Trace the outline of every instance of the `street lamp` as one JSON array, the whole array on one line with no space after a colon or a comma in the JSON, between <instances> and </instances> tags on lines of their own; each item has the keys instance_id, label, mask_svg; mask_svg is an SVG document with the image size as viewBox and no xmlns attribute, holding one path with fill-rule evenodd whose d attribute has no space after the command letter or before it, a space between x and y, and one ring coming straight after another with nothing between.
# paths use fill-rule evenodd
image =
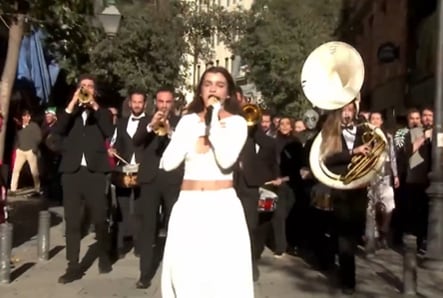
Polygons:
<instances>
[{"instance_id":1,"label":"street lamp","mask_svg":"<svg viewBox=\"0 0 443 298\"><path fill-rule=\"evenodd\" d=\"M107 0L106 3L107 4L105 8L102 12L98 14L98 18L102 24L105 31L107 35L111 37L115 36L119 28L120 21L122 16L118 9L115 5L115 1L113 0Z\"/></svg>"},{"instance_id":2,"label":"street lamp","mask_svg":"<svg viewBox=\"0 0 443 298\"><path fill-rule=\"evenodd\" d=\"M443 270L443 0L438 1L438 45L437 52L436 89L434 114L434 123L432 149L432 172L430 176L430 186L427 191L430 198L430 206L428 230L427 243L427 251L423 266L426 268L434 270Z\"/></svg>"}]
</instances>

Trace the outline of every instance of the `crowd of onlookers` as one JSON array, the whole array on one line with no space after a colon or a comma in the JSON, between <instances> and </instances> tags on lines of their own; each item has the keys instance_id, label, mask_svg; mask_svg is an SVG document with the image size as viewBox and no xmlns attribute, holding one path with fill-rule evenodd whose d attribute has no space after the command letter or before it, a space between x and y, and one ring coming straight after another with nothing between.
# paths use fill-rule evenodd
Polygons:
<instances>
[{"instance_id":1,"label":"crowd of onlookers","mask_svg":"<svg viewBox=\"0 0 443 298\"><path fill-rule=\"evenodd\" d=\"M407 111L406 117L398 118L394 127L386 127L384 113L360 110L359 117L382 129L387 138L390 153L381 176L373 181L368 188L369 203L367 216L374 216L376 221L375 231L378 247L383 247L401 245L404 233L411 233L417 236L418 251L423 254L426 250L426 239L428 223L429 203L429 198L426 191L429 185L429 175L432 163L431 158L433 115L433 108L418 109L412 108ZM305 115L303 120L285 116L274 116L264 111L261 124L267 134L278 139L299 139L301 143L306 143L306 135L310 138L314 137L320 127L309 127L309 120ZM313 198L301 208L322 208L315 205ZM364 243L371 231L366 231L366 235L362 238ZM309 134L310 130L314 130L313 134ZM296 200L300 201L300 196L297 196ZM292 229L298 230L293 224Z\"/></svg>"}]
</instances>

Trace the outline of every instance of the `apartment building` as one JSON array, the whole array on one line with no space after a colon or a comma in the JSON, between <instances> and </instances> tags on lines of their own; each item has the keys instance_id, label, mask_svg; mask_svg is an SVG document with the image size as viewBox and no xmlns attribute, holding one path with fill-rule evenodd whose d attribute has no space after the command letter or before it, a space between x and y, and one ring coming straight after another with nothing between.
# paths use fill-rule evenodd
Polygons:
<instances>
[{"instance_id":1,"label":"apartment building","mask_svg":"<svg viewBox=\"0 0 443 298\"><path fill-rule=\"evenodd\" d=\"M241 61L240 57L235 57L231 51L226 46L218 35L214 34L210 41L210 47L213 53L212 59L208 61L204 61L200 59L197 62L191 55L187 55L186 59L187 59L189 67L186 69L182 67L182 70L185 75L185 86L180 90L188 103L193 100L194 92L193 91L201 76L207 67L214 66L222 66L229 70L235 79L241 79L244 75L241 68ZM250 9L254 1L255 0L186 0L189 2L194 2L201 6L202 10L209 6L214 5L222 6L228 10L232 10L241 7L244 9Z\"/></svg>"},{"instance_id":2,"label":"apartment building","mask_svg":"<svg viewBox=\"0 0 443 298\"><path fill-rule=\"evenodd\" d=\"M358 49L365 63L365 80L362 92L366 107L375 110L385 111L388 118L393 120L395 116L404 114L407 107L420 107L431 105L434 101L436 53L437 21L436 12L437 0L426 1L412 0L348 0L346 8L348 15L341 26L341 38L353 45Z\"/></svg>"}]
</instances>

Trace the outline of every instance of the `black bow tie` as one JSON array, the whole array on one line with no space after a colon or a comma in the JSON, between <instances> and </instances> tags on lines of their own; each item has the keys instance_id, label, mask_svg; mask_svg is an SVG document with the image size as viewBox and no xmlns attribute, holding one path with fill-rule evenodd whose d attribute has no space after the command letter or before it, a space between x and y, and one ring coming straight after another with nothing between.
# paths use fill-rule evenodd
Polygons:
<instances>
[{"instance_id":1,"label":"black bow tie","mask_svg":"<svg viewBox=\"0 0 443 298\"><path fill-rule=\"evenodd\" d=\"M143 117L131 117L131 120L134 121L138 121Z\"/></svg>"},{"instance_id":2,"label":"black bow tie","mask_svg":"<svg viewBox=\"0 0 443 298\"><path fill-rule=\"evenodd\" d=\"M354 129L354 125L350 124L348 125L344 125L340 126L343 128L341 129L349 130L353 130Z\"/></svg>"}]
</instances>

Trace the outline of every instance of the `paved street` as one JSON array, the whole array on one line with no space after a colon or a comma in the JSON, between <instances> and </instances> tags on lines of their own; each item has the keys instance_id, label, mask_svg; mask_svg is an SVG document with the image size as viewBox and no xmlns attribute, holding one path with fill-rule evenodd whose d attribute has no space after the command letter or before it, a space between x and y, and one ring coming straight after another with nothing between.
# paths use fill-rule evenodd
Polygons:
<instances>
[{"instance_id":1,"label":"paved street","mask_svg":"<svg viewBox=\"0 0 443 298\"><path fill-rule=\"evenodd\" d=\"M37 262L36 255L36 242L35 238L23 243L13 251L14 258L18 258L11 285L0 285L1 298L33 297L50 298L62 297L66 298L75 297L145 297L160 298L159 275L159 270L150 288L146 290L139 290L134 288L134 284L138 276L138 259L130 252L125 259L119 261L115 264L111 273L107 275L98 275L97 260L89 268L82 280L66 285L60 285L56 282L59 275L63 273L66 265L65 260L63 226L61 223L51 228L51 236L52 258L46 262ZM256 298L319 297L342 297L336 289L334 279L314 270L299 257L286 256L281 259L274 259L268 250L260 261L261 279L256 284ZM400 296L402 272L402 260L400 255L390 250L379 252L375 258L369 260L359 257L358 262L358 289L354 297L395 297ZM440 297L443 293L443 276L419 270L419 287L420 297ZM82 242L82 255L86 254L90 246L94 247L94 237L91 233ZM59 214L63 211L59 207L50 209L55 214Z\"/></svg>"}]
</instances>

